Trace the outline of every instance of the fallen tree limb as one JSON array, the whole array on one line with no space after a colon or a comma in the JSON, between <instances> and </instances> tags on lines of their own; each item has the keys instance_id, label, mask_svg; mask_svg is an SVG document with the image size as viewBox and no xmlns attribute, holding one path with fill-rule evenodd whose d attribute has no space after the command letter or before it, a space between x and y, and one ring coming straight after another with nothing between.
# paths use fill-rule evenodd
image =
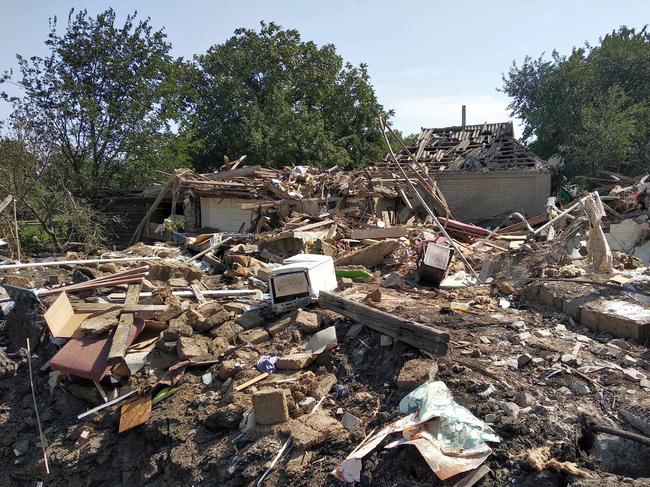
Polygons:
<instances>
[{"instance_id":1,"label":"fallen tree limb","mask_svg":"<svg viewBox=\"0 0 650 487\"><path fill-rule=\"evenodd\" d=\"M404 319L394 315L322 290L319 294L318 302L321 307L333 310L374 330L427 352L437 355L445 355L448 350L449 334L439 329Z\"/></svg>"}]
</instances>

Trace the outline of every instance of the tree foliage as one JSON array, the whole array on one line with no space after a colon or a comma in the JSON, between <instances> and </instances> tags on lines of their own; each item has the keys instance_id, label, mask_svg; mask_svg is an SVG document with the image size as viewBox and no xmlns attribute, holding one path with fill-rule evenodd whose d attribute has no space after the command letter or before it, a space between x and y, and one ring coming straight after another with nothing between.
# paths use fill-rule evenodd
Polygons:
<instances>
[{"instance_id":1,"label":"tree foliage","mask_svg":"<svg viewBox=\"0 0 650 487\"><path fill-rule=\"evenodd\" d=\"M522 65L513 64L508 74L503 77L503 91L512 98L509 109L524 122L524 137L538 154L545 157L558 153L564 157L569 175L591 174L600 169L635 174L650 167L650 66L650 33L644 28L639 31L624 26L600 39L599 45L573 49L569 56L563 56L554 51L549 61L543 55L536 59L526 58Z\"/></svg>"},{"instance_id":2,"label":"tree foliage","mask_svg":"<svg viewBox=\"0 0 650 487\"><path fill-rule=\"evenodd\" d=\"M29 142L20 131L16 131L9 137L0 138L0 191L3 197L10 193L17 202L19 218L29 220L36 220L47 238L35 242L29 241L22 244L28 248L35 250L51 243L57 250L65 250L72 241L88 248L100 244L105 238L106 225L110 223L106 218L101 218L95 209L82 198L75 196L61 184L61 174L52 170L60 165L44 164L31 148Z\"/></svg>"},{"instance_id":3,"label":"tree foliage","mask_svg":"<svg viewBox=\"0 0 650 487\"><path fill-rule=\"evenodd\" d=\"M184 131L196 144L193 156L198 170L211 170L221 165L224 155L233 159L244 153L251 162L277 167L294 164L357 166L376 160L385 154L376 121L380 114L385 114L370 84L366 65L353 66L344 62L330 43L319 47L314 42L303 42L297 30L285 30L273 23L261 23L261 30L238 29L225 43L213 46L203 55L196 56L194 67L190 76L192 111L183 122Z\"/></svg>"},{"instance_id":4,"label":"tree foliage","mask_svg":"<svg viewBox=\"0 0 650 487\"><path fill-rule=\"evenodd\" d=\"M145 179L155 162L146 156L160 149L160 141L170 142L165 136L177 100L176 75L182 67L181 62L173 60L169 53L171 48L162 30L154 31L148 20L137 20L137 14L129 15L122 25L118 25L115 12L109 9L93 18L84 10L76 13L72 10L64 33L58 33L56 18L50 21L50 33L46 43L49 48L49 56L26 58L18 55L20 77L18 83L24 93L19 99L3 96L14 104L12 122L31 135L38 147L38 153L52 163L58 163L58 171L72 192L90 193L97 188L116 186L121 180L133 185Z\"/></svg>"}]
</instances>

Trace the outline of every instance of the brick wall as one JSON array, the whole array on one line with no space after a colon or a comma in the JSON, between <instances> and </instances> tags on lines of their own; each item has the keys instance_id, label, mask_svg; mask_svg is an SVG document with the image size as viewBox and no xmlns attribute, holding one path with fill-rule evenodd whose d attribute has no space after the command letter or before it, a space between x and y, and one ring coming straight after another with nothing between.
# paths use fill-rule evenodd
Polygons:
<instances>
[{"instance_id":1,"label":"brick wall","mask_svg":"<svg viewBox=\"0 0 650 487\"><path fill-rule=\"evenodd\" d=\"M457 218L466 221L484 220L507 215L515 211L521 212L527 216L534 216L543 212L545 202L550 195L551 187L551 178L550 173L538 172L522 172L509 171L503 172L476 173L472 172L459 173L443 172L434 174L435 178L449 205Z\"/></svg>"}]
</instances>

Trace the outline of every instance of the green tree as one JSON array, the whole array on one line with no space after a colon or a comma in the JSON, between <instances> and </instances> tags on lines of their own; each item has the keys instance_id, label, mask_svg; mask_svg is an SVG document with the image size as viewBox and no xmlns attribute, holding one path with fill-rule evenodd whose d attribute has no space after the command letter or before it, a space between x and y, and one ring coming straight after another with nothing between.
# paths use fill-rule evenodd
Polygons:
<instances>
[{"instance_id":1,"label":"green tree","mask_svg":"<svg viewBox=\"0 0 650 487\"><path fill-rule=\"evenodd\" d=\"M30 141L18 130L14 130L10 135L0 138L0 195L12 194L17 203L19 217L37 221L41 231L36 230L29 225L20 227L21 240L25 248L36 250L50 244L59 250L65 250L71 242L91 247L100 244L106 235L105 226L111 222L101 217L84 199L76 197L61 184L61 176L57 171L59 165L43 161L30 146ZM24 237L28 234L37 239L25 241Z\"/></svg>"},{"instance_id":2,"label":"green tree","mask_svg":"<svg viewBox=\"0 0 650 487\"><path fill-rule=\"evenodd\" d=\"M193 158L198 170L213 170L221 165L225 155L232 159L246 153L250 162L277 167L294 164L357 166L369 163L385 155L377 122L379 114L387 115L377 100L369 79L366 65L353 66L344 62L330 43L319 47L314 42L303 42L297 30L284 30L276 24L261 22L261 30L238 29L226 43L213 46L204 54L195 57L195 64L190 77L192 109L183 124L183 132L195 142Z\"/></svg>"},{"instance_id":3,"label":"green tree","mask_svg":"<svg viewBox=\"0 0 650 487\"><path fill-rule=\"evenodd\" d=\"M503 91L512 98L509 107L514 115L522 119L524 123L523 137L541 157L559 154L565 158L568 175L592 174L601 169L633 174L650 168L650 66L650 36L645 27L639 31L624 26L600 39L599 45L573 49L569 56L563 56L554 51L549 61L543 55L536 60L526 57L522 65L513 64L508 74L503 77Z\"/></svg>"},{"instance_id":4,"label":"green tree","mask_svg":"<svg viewBox=\"0 0 650 487\"><path fill-rule=\"evenodd\" d=\"M2 94L15 105L11 121L33 136L39 148L38 153L47 155L50 161L59 164L58 172L71 192L88 194L99 188L115 186L120 182L130 185L136 185L148 176L152 164L165 165L169 161L152 161L149 155L157 151L161 138L171 139L170 121L175 115L178 90L177 75L183 68L181 60L174 60L169 54L171 47L162 30L154 31L148 20L136 20L137 13L128 16L122 25L117 24L115 11L109 9L92 18L85 10L76 13L71 9L64 34L57 32L56 17L50 21L50 33L46 43L50 51L47 56L26 58L18 55L20 78L16 81L23 91L23 96L11 98Z\"/></svg>"}]
</instances>

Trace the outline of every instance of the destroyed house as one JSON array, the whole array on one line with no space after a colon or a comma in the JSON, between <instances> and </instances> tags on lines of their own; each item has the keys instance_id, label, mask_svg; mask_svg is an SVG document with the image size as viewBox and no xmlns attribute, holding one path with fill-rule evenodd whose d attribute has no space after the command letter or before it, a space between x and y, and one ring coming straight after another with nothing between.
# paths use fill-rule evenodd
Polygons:
<instances>
[{"instance_id":1,"label":"destroyed house","mask_svg":"<svg viewBox=\"0 0 650 487\"><path fill-rule=\"evenodd\" d=\"M399 215L404 206L397 192L387 186L372 184L365 171L344 171L337 168L322 169L299 166L291 169L274 169L253 165L213 173L199 174L188 172L176 173L174 183L145 189L141 194L152 211L142 234L146 237L162 240L169 240L169 225L172 221L176 231L191 233L209 231L233 232L238 233L266 231L293 212L307 216L316 217L335 212L348 213L352 212L384 218L388 225L403 223L412 215L401 212L403 217L401 222ZM159 201L151 201L156 195L160 196Z\"/></svg>"},{"instance_id":2,"label":"destroyed house","mask_svg":"<svg viewBox=\"0 0 650 487\"><path fill-rule=\"evenodd\" d=\"M502 218L516 211L534 217L542 212L551 189L551 176L548 164L515 138L512 122L458 126L442 128L423 128L414 145L401 151L396 155L400 164L415 160L424 171L435 180L455 216L463 221L483 221ZM385 161L378 163L373 170L373 176L384 177L399 176L399 170L388 156Z\"/></svg>"}]
</instances>

